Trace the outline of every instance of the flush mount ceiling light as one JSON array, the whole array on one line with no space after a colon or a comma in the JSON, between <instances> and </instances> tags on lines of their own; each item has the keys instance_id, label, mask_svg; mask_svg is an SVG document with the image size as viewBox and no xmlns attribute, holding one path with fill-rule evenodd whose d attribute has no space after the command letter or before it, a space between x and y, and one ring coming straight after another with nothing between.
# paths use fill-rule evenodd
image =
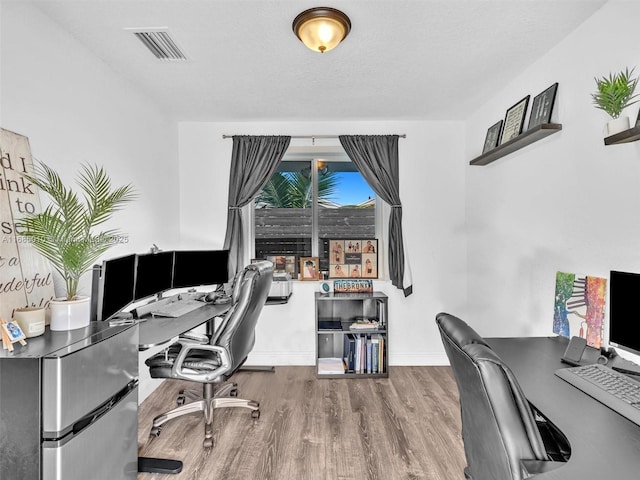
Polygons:
<instances>
[{"instance_id":1,"label":"flush mount ceiling light","mask_svg":"<svg viewBox=\"0 0 640 480\"><path fill-rule=\"evenodd\" d=\"M322 53L330 50L336 47L348 34L351 28L351 23L349 18L341 11L327 7L315 7L301 13L294 19L292 27L295 34L309 49Z\"/></svg>"}]
</instances>

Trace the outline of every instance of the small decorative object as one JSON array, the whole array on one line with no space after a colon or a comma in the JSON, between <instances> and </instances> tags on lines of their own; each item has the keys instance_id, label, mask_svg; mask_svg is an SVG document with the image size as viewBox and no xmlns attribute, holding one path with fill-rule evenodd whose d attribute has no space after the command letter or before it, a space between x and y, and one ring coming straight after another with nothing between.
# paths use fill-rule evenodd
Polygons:
<instances>
[{"instance_id":1,"label":"small decorative object","mask_svg":"<svg viewBox=\"0 0 640 480\"><path fill-rule=\"evenodd\" d=\"M31 307L29 308L20 308L16 309L13 316L13 320L19 325L27 338L33 337L41 335L45 332L45 307Z\"/></svg>"},{"instance_id":2,"label":"small decorative object","mask_svg":"<svg viewBox=\"0 0 640 480\"><path fill-rule=\"evenodd\" d=\"M14 349L12 344L18 342L23 346L26 346L25 336L23 332L18 324L14 322L8 322L1 318L0 317L0 322L2 333L2 339L3 349L9 350L12 353Z\"/></svg>"},{"instance_id":3,"label":"small decorative object","mask_svg":"<svg viewBox=\"0 0 640 480\"><path fill-rule=\"evenodd\" d=\"M628 116L621 116L622 111L627 107L639 101L638 95L634 95L638 80L637 78L631 78L633 74L635 67L630 70L626 67L624 71L615 74L611 72L608 77L594 78L597 86L597 91L592 94L593 103L595 107L604 111L613 119L606 124L605 136L610 136L625 130L629 129L629 120Z\"/></svg>"},{"instance_id":4,"label":"small decorative object","mask_svg":"<svg viewBox=\"0 0 640 480\"><path fill-rule=\"evenodd\" d=\"M320 284L320 292L325 295L329 294L333 290L332 285L328 282L325 281Z\"/></svg>"},{"instance_id":5,"label":"small decorative object","mask_svg":"<svg viewBox=\"0 0 640 480\"><path fill-rule=\"evenodd\" d=\"M26 179L48 195L52 202L42 213L31 214L20 220L22 227L22 235L27 237L36 250L51 263L54 268L62 275L66 289L66 297L50 300L51 315L50 330L66 330L86 327L90 320L90 298L78 296L79 280L108 249L126 238L114 229L94 233L94 228L111 219L113 214L136 197L131 184L112 188L110 179L102 167L83 165L78 176L78 183L83 193L82 199L64 184L58 173L40 161L35 167L35 175L23 175Z\"/></svg>"},{"instance_id":6,"label":"small decorative object","mask_svg":"<svg viewBox=\"0 0 640 480\"><path fill-rule=\"evenodd\" d=\"M501 137L500 144L503 144L521 134L523 129L524 121L530 97L530 95L528 95L507 110L504 122L503 132Z\"/></svg>"},{"instance_id":7,"label":"small decorative object","mask_svg":"<svg viewBox=\"0 0 640 480\"><path fill-rule=\"evenodd\" d=\"M313 281L318 280L319 276L319 261L318 257L300 257L300 279L304 281Z\"/></svg>"},{"instance_id":8,"label":"small decorative object","mask_svg":"<svg viewBox=\"0 0 640 480\"><path fill-rule=\"evenodd\" d=\"M536 126L546 123L550 123L558 85L557 81L534 98L532 104L528 127L530 129Z\"/></svg>"},{"instance_id":9,"label":"small decorative object","mask_svg":"<svg viewBox=\"0 0 640 480\"><path fill-rule=\"evenodd\" d=\"M500 139L500 135L502 128L503 120L500 120L495 124L488 129L484 144L483 151L482 153L485 153L497 147Z\"/></svg>"},{"instance_id":10,"label":"small decorative object","mask_svg":"<svg viewBox=\"0 0 640 480\"><path fill-rule=\"evenodd\" d=\"M359 279L357 280L334 280L334 293L373 293L373 281L365 279Z\"/></svg>"},{"instance_id":11,"label":"small decorative object","mask_svg":"<svg viewBox=\"0 0 640 480\"><path fill-rule=\"evenodd\" d=\"M378 278L377 262L378 260L378 244L377 239L368 239L354 239L350 240L336 239L329 240L329 278Z\"/></svg>"}]
</instances>

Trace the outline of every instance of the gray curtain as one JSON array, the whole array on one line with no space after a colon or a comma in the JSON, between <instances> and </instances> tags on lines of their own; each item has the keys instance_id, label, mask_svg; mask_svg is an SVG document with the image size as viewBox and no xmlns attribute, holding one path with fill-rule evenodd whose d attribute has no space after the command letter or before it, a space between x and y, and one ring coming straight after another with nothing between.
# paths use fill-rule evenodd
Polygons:
<instances>
[{"instance_id":1,"label":"gray curtain","mask_svg":"<svg viewBox=\"0 0 640 480\"><path fill-rule=\"evenodd\" d=\"M347 154L377 195L391 207L389 222L389 238L388 253L389 275L393 285L403 290L405 296L412 294L412 280L407 255L405 251L402 228L402 208L399 193L398 135L376 136L353 136L343 135L338 137Z\"/></svg>"},{"instance_id":2,"label":"gray curtain","mask_svg":"<svg viewBox=\"0 0 640 480\"><path fill-rule=\"evenodd\" d=\"M243 267L246 240L243 237L242 217L240 209L249 203L272 176L289 145L291 136L233 136L233 146L230 171L227 226L224 244L224 248L230 250L229 271L231 279L239 269Z\"/></svg>"}]
</instances>

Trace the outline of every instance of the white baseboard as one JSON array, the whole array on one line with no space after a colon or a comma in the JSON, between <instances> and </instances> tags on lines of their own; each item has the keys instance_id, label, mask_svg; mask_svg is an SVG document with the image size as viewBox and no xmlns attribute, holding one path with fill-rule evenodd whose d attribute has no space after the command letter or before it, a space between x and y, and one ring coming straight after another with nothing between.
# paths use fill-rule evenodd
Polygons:
<instances>
[{"instance_id":1,"label":"white baseboard","mask_svg":"<svg viewBox=\"0 0 640 480\"><path fill-rule=\"evenodd\" d=\"M315 365L315 352L268 352L252 351L247 360L246 365L262 366L273 365L306 366L311 366ZM415 353L391 353L389 361L390 365L395 366L434 366L449 365L448 359L445 353L439 352L431 353L417 352Z\"/></svg>"}]
</instances>

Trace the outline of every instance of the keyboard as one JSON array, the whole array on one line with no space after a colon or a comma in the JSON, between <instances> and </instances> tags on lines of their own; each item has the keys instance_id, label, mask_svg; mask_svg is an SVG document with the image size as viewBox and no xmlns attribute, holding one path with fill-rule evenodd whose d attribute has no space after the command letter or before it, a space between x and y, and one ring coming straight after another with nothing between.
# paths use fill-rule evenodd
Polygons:
<instances>
[{"instance_id":1,"label":"keyboard","mask_svg":"<svg viewBox=\"0 0 640 480\"><path fill-rule=\"evenodd\" d=\"M201 301L190 299L185 299L163 304L158 306L150 312L152 316L157 316L177 318L184 315L205 305L206 304Z\"/></svg>"},{"instance_id":2,"label":"keyboard","mask_svg":"<svg viewBox=\"0 0 640 480\"><path fill-rule=\"evenodd\" d=\"M603 365L596 364L590 365L558 369L554 374L581 391L597 400L634 423L640 426L640 382L634 380L623 374Z\"/></svg>"}]
</instances>

